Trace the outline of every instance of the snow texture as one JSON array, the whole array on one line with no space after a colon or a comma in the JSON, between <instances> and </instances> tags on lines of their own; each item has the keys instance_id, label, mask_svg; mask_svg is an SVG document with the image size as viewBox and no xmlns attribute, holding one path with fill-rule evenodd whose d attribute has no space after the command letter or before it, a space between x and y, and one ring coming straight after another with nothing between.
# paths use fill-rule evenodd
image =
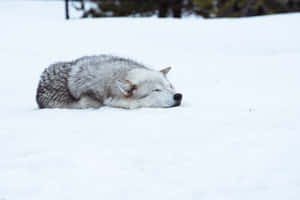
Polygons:
<instances>
[{"instance_id":1,"label":"snow texture","mask_svg":"<svg viewBox=\"0 0 300 200\"><path fill-rule=\"evenodd\" d=\"M75 20L64 21L64 2L26 1L1 1L0 12L0 106L0 200L81 200L86 199L129 200L193 200L242 200L264 199L281 200L300 200L300 92L299 66L300 50L300 14L277 15L251 18L206 20L199 18L186 18L182 20L149 18L118 18ZM51 63L72 60L82 56L102 53L128 57L152 66L156 69L172 66L169 78L179 92L183 93L183 106L169 109L147 109L127 110L111 108L80 110L48 109L39 110L35 101L35 94L41 72Z\"/></svg>"}]
</instances>

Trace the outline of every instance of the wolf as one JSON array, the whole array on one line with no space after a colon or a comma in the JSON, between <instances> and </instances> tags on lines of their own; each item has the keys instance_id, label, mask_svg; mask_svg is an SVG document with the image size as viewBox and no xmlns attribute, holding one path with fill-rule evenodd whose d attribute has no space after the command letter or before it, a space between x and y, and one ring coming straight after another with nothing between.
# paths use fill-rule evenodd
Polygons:
<instances>
[{"instance_id":1,"label":"wolf","mask_svg":"<svg viewBox=\"0 0 300 200\"><path fill-rule=\"evenodd\" d=\"M182 94L176 92L173 86L167 78L167 74L172 67L165 68L159 71L154 70L144 65L130 59L108 55L98 55L96 56L86 56L70 62L59 62L51 65L43 71L38 86L36 100L39 108L64 108L75 109L98 108L104 106L132 109L144 107L156 107L165 108L179 106L182 100Z\"/></svg>"}]
</instances>

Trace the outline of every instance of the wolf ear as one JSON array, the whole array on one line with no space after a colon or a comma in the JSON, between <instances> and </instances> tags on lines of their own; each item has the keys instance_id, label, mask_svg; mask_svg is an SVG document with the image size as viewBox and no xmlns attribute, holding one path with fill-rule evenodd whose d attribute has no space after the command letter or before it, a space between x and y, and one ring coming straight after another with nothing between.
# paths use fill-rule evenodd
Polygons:
<instances>
[{"instance_id":1,"label":"wolf ear","mask_svg":"<svg viewBox=\"0 0 300 200\"><path fill-rule=\"evenodd\" d=\"M165 75L169 74L168 73L171 69L171 67L166 67L168 68L165 68L159 71Z\"/></svg>"},{"instance_id":2,"label":"wolf ear","mask_svg":"<svg viewBox=\"0 0 300 200\"><path fill-rule=\"evenodd\" d=\"M116 83L118 87L124 96L128 96L127 97L132 95L132 91L136 88L136 86L128 80L117 80Z\"/></svg>"}]
</instances>

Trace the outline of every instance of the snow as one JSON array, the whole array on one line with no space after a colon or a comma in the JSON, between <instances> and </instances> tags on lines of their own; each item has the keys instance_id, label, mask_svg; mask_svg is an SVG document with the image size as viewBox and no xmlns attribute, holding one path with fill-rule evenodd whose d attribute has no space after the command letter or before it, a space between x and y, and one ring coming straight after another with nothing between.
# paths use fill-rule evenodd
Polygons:
<instances>
[{"instance_id":1,"label":"snow","mask_svg":"<svg viewBox=\"0 0 300 200\"><path fill-rule=\"evenodd\" d=\"M299 14L278 15L239 19L225 19L205 20L200 18L174 19L138 18L76 19L64 21L64 2L24 1L2 1L0 8L0 94L0 194L0 200L61 200L104 199L108 200L175 199L233 200L248 199L298 200L300 196L300 110L299 77L300 37ZM53 62L76 59L81 56L106 53L133 58L159 69L172 65L169 79L184 96L184 105L169 109L149 109L127 110L108 108L81 110L37 109L35 94L40 75L44 68Z\"/></svg>"}]
</instances>

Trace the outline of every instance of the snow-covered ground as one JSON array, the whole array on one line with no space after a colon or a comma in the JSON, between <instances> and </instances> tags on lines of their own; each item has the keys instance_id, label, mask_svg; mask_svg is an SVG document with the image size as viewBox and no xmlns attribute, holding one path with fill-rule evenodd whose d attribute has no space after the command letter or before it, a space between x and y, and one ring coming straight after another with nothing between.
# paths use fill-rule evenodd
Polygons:
<instances>
[{"instance_id":1,"label":"snow-covered ground","mask_svg":"<svg viewBox=\"0 0 300 200\"><path fill-rule=\"evenodd\" d=\"M300 14L294 14L242 19L224 19L208 20L191 18L182 20L147 18L135 18L93 19L64 21L64 2L14 1L0 1L0 8L0 146L0 200L92 200L96 199L113 200L183 200L222 200L267 200L300 200L300 63ZM75 59L82 55L109 53L132 58L159 69L171 65L173 69L168 76L179 92L184 93L184 105L169 109L149 109L127 110L108 108L81 110L38 110L35 101L35 94L40 74L49 64L58 61Z\"/></svg>"}]
</instances>

